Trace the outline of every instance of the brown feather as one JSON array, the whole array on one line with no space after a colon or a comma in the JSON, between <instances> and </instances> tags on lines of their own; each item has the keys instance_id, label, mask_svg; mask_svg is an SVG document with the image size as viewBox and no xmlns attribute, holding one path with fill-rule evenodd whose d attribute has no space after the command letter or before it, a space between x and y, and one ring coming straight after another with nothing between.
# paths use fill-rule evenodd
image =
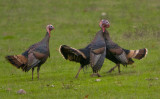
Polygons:
<instances>
[{"instance_id":1,"label":"brown feather","mask_svg":"<svg viewBox=\"0 0 160 99\"><path fill-rule=\"evenodd\" d=\"M74 61L79 62L81 59L82 58L86 59L86 57L81 51L71 47L65 45L61 45L59 49L59 51L63 57L67 60L67 59L71 61Z\"/></svg>"},{"instance_id":2,"label":"brown feather","mask_svg":"<svg viewBox=\"0 0 160 99\"><path fill-rule=\"evenodd\" d=\"M127 58L134 58L131 56L135 56L134 55L135 50L129 50L131 51L127 54Z\"/></svg>"},{"instance_id":3,"label":"brown feather","mask_svg":"<svg viewBox=\"0 0 160 99\"><path fill-rule=\"evenodd\" d=\"M140 49L139 52L134 58L138 59L142 59L143 58L147 55L147 49L145 47L144 49Z\"/></svg>"},{"instance_id":4,"label":"brown feather","mask_svg":"<svg viewBox=\"0 0 160 99\"><path fill-rule=\"evenodd\" d=\"M5 57L10 63L18 68L20 68L20 67L25 65L27 62L28 61L26 57L22 55L15 55L11 56L7 56Z\"/></svg>"},{"instance_id":5,"label":"brown feather","mask_svg":"<svg viewBox=\"0 0 160 99\"><path fill-rule=\"evenodd\" d=\"M96 54L100 54L104 52L105 48L106 47L101 47L103 48L96 49L92 51Z\"/></svg>"},{"instance_id":6,"label":"brown feather","mask_svg":"<svg viewBox=\"0 0 160 99\"><path fill-rule=\"evenodd\" d=\"M130 51L127 56L127 58L131 58L140 59L144 58L147 54L147 52L148 52L146 48L142 49L136 50L130 50Z\"/></svg>"},{"instance_id":7,"label":"brown feather","mask_svg":"<svg viewBox=\"0 0 160 99\"><path fill-rule=\"evenodd\" d=\"M109 51L113 54L117 55L121 55L123 51L122 48L119 48L115 49L109 49Z\"/></svg>"},{"instance_id":8,"label":"brown feather","mask_svg":"<svg viewBox=\"0 0 160 99\"><path fill-rule=\"evenodd\" d=\"M33 52L34 55L37 59L41 59L45 57L47 55L42 53L37 52Z\"/></svg>"}]
</instances>

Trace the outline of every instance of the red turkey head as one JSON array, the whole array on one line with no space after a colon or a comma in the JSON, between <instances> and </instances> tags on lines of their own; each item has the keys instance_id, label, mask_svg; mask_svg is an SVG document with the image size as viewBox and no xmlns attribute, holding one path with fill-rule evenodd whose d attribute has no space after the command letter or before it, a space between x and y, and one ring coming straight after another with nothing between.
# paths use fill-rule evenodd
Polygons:
<instances>
[{"instance_id":1,"label":"red turkey head","mask_svg":"<svg viewBox=\"0 0 160 99\"><path fill-rule=\"evenodd\" d=\"M46 29L49 34L50 37L50 31L54 29L53 25L50 24L46 26Z\"/></svg>"},{"instance_id":2,"label":"red turkey head","mask_svg":"<svg viewBox=\"0 0 160 99\"><path fill-rule=\"evenodd\" d=\"M106 28L109 28L110 25L108 20L102 19L99 24L99 25L102 29L104 33Z\"/></svg>"}]
</instances>

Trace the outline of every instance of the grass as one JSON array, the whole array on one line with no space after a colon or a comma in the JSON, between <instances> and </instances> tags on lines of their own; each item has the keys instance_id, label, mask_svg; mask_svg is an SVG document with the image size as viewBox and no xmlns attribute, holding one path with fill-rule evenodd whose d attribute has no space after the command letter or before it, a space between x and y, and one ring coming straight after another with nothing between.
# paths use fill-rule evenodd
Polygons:
<instances>
[{"instance_id":1,"label":"grass","mask_svg":"<svg viewBox=\"0 0 160 99\"><path fill-rule=\"evenodd\" d=\"M77 0L79 1L71 0L34 0L30 1L26 0L0 0L0 72L0 99L21 99L19 98L28 99L44 98L49 99L62 99L66 98L71 99L83 99L86 95L90 99L157 99L160 95L160 60L160 23L159 25L160 17L160 1L158 0L107 0ZM86 71L81 71L78 79L74 78L79 68L79 64L67 61L62 58L58 51L59 45L65 44L77 48L83 48L91 41L98 30L100 29L98 25L100 18L107 18L110 22L110 26L109 31L112 39L122 47L128 49L133 49L148 48L149 52L147 57L141 61L135 60L134 64L126 68L121 65L121 74L119 74L117 69L109 74L105 73L116 64L106 60L100 72L102 76L100 82L96 82L97 77L90 78L92 71L90 67ZM50 47L51 56L44 65L42 65L40 72L40 80L37 80L36 71L34 74L34 81L31 80L31 70L27 73L21 71L10 65L4 58L7 55L21 54L25 50L32 44L41 40L45 34L45 26L48 24L54 24L55 30L51 32ZM15 93L20 89L24 89L28 94L20 95ZM107 15L104 17L100 15L104 11Z\"/></svg>"}]
</instances>

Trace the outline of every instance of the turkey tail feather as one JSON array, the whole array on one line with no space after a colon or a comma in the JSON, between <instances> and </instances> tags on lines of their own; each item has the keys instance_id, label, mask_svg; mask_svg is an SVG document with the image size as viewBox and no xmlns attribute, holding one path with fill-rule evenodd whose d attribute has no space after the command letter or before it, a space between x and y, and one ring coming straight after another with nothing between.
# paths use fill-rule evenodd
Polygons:
<instances>
[{"instance_id":1,"label":"turkey tail feather","mask_svg":"<svg viewBox=\"0 0 160 99\"><path fill-rule=\"evenodd\" d=\"M5 57L11 64L19 69L19 68L23 68L23 65L24 67L27 62L27 58L25 56L21 55L13 55L11 56L7 56Z\"/></svg>"},{"instance_id":2,"label":"turkey tail feather","mask_svg":"<svg viewBox=\"0 0 160 99\"><path fill-rule=\"evenodd\" d=\"M66 45L61 45L59 49L59 51L66 60L68 59L68 60L72 61L81 62L79 61L83 58L84 59L86 59L86 57L81 51L74 48L70 47Z\"/></svg>"},{"instance_id":3,"label":"turkey tail feather","mask_svg":"<svg viewBox=\"0 0 160 99\"><path fill-rule=\"evenodd\" d=\"M139 59L139 60L145 57L146 57L146 56L148 52L147 48L143 48L145 49L134 50L130 50L130 51L127 55L128 58L132 58Z\"/></svg>"}]
</instances>

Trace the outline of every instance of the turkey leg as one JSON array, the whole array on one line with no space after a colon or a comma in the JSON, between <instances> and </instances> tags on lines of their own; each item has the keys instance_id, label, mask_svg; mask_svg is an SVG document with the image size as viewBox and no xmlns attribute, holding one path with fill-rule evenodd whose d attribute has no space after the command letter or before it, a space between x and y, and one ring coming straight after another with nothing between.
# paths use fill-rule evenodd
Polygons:
<instances>
[{"instance_id":1,"label":"turkey leg","mask_svg":"<svg viewBox=\"0 0 160 99\"><path fill-rule=\"evenodd\" d=\"M120 69L120 64L118 64L118 68L119 74L121 72Z\"/></svg>"},{"instance_id":2,"label":"turkey leg","mask_svg":"<svg viewBox=\"0 0 160 99\"><path fill-rule=\"evenodd\" d=\"M38 65L37 72L37 77L39 81L39 75L40 67Z\"/></svg>"},{"instance_id":3,"label":"turkey leg","mask_svg":"<svg viewBox=\"0 0 160 99\"><path fill-rule=\"evenodd\" d=\"M75 77L76 78L78 78L78 76L82 68L81 65Z\"/></svg>"},{"instance_id":4,"label":"turkey leg","mask_svg":"<svg viewBox=\"0 0 160 99\"><path fill-rule=\"evenodd\" d=\"M114 72L114 70L118 65L117 63L116 66L115 66L108 71L107 73L111 73L113 70ZM118 69L119 69L119 68L118 67Z\"/></svg>"},{"instance_id":5,"label":"turkey leg","mask_svg":"<svg viewBox=\"0 0 160 99\"><path fill-rule=\"evenodd\" d=\"M32 68L32 81L33 79L34 68Z\"/></svg>"}]
</instances>

